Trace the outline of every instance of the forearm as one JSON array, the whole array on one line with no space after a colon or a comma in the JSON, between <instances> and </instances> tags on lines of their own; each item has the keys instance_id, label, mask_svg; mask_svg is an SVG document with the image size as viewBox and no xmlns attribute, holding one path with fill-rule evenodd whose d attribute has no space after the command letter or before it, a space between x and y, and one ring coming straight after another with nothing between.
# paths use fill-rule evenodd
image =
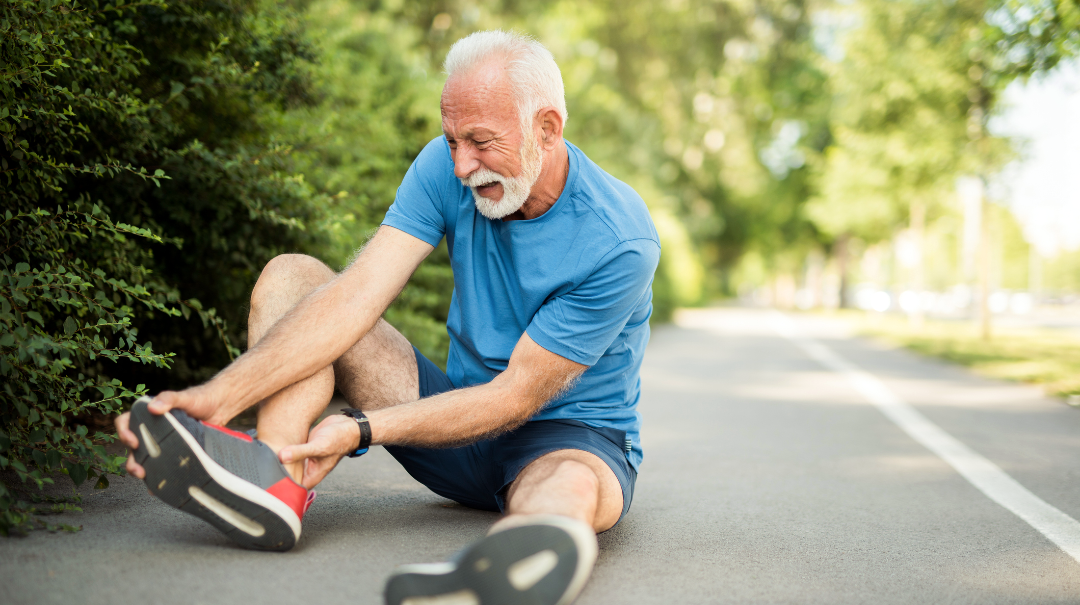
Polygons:
<instances>
[{"instance_id":1,"label":"forearm","mask_svg":"<svg viewBox=\"0 0 1080 605\"><path fill-rule=\"evenodd\" d=\"M447 392L413 402L373 411L368 414L372 431L373 445L407 445L423 447L447 447L461 445L513 429L526 421L539 410L543 403L515 392L513 386L497 379L491 383Z\"/></svg>"},{"instance_id":2,"label":"forearm","mask_svg":"<svg viewBox=\"0 0 1080 605\"><path fill-rule=\"evenodd\" d=\"M515 428L533 416L549 401L568 388L587 367L549 352L535 343L527 334L523 334L512 355L506 370L486 384L450 391L414 402L373 411L369 414L373 440L375 444L445 447L467 443Z\"/></svg>"}]
</instances>

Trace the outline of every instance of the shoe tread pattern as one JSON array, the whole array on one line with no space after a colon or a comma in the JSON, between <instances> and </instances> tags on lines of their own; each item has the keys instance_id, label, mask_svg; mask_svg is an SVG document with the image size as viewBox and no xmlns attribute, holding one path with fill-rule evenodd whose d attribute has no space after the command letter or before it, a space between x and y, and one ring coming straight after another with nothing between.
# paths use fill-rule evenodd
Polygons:
<instances>
[{"instance_id":1,"label":"shoe tread pattern","mask_svg":"<svg viewBox=\"0 0 1080 605\"><path fill-rule=\"evenodd\" d=\"M140 439L139 447L134 453L136 461L146 470L145 482L151 493L167 504L208 522L234 541L246 548L261 550L284 551L294 547L295 537L289 525L276 514L262 506L234 493L214 480L187 442L165 417L151 413L142 401L133 406L131 416L131 428ZM257 537L240 530L195 500L188 491L190 486L196 486L231 509L263 526L266 532ZM139 425L144 425L158 443L162 453L156 457L151 456L141 438Z\"/></svg>"},{"instance_id":2,"label":"shoe tread pattern","mask_svg":"<svg viewBox=\"0 0 1080 605\"><path fill-rule=\"evenodd\" d=\"M439 574L409 572L393 575L386 586L385 599L387 605L400 605L409 597L431 597L450 594L466 589L473 590L482 605L555 605L561 601L575 573L578 561L577 549L571 536L560 528L548 526L524 526L508 529L488 536L462 552L455 562L456 567L450 572ZM538 582L526 590L520 591L510 584L508 576L509 569L514 563L545 550L553 550L559 559L557 565Z\"/></svg>"}]
</instances>

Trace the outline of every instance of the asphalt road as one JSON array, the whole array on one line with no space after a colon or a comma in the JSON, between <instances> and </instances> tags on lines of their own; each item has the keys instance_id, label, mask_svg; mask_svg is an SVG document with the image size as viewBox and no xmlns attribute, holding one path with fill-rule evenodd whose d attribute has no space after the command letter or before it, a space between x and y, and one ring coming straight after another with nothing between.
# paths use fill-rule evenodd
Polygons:
<instances>
[{"instance_id":1,"label":"asphalt road","mask_svg":"<svg viewBox=\"0 0 1080 605\"><path fill-rule=\"evenodd\" d=\"M653 603L1080 603L1080 563L1016 514L999 505L873 406L841 373L826 367L777 331L775 313L732 309L691 313L654 332L643 371L644 461L632 510L619 526L601 536L601 559L578 604ZM384 577L398 564L440 560L483 534L496 515L463 508L428 492L412 480L378 447L370 456L346 461L322 484L297 548L286 554L249 553L233 546L211 528L152 499L138 481L116 479L109 490L87 493L83 511L57 519L84 527L77 535L37 532L25 538L0 540L0 603L318 603L379 604ZM819 319L795 317L795 330L870 374L941 429L993 463L1039 499L1072 519L1080 519L1080 411L1029 387L980 379L965 371L847 335L842 325Z\"/></svg>"}]
</instances>

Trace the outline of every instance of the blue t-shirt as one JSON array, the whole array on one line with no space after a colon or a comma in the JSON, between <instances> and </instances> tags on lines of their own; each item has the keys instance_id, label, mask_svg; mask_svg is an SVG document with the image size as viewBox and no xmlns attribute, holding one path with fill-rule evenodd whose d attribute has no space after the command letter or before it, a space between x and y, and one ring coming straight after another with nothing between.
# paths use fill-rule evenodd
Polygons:
<instances>
[{"instance_id":1,"label":"blue t-shirt","mask_svg":"<svg viewBox=\"0 0 1080 605\"><path fill-rule=\"evenodd\" d=\"M532 420L573 419L590 425L625 430L633 446L626 458L636 470L642 458L639 437L640 366L648 339L652 300L651 285L660 254L659 239L644 201L630 187L609 175L568 142L569 172L563 192L551 209L533 220L491 221L477 212L471 191L453 175L453 162L444 136L430 142L411 165L383 222L435 246L446 236L454 277L454 288L446 326L451 340L446 373L456 388L486 383L505 370L514 347L525 331L542 348L589 367L569 391L546 405Z\"/></svg>"}]
</instances>

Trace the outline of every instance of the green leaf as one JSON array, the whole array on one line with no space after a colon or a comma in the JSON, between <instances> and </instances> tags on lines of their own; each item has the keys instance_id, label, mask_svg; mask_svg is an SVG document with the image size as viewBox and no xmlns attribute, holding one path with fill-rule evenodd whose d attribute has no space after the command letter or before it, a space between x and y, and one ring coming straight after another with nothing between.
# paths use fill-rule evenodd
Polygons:
<instances>
[{"instance_id":1,"label":"green leaf","mask_svg":"<svg viewBox=\"0 0 1080 605\"><path fill-rule=\"evenodd\" d=\"M55 449L49 449L46 455L48 466L52 469L56 469L60 467L61 455L59 451Z\"/></svg>"},{"instance_id":2,"label":"green leaf","mask_svg":"<svg viewBox=\"0 0 1080 605\"><path fill-rule=\"evenodd\" d=\"M47 461L46 457L44 453L38 450L32 450L32 456L35 462L39 468L45 468L47 465Z\"/></svg>"},{"instance_id":3,"label":"green leaf","mask_svg":"<svg viewBox=\"0 0 1080 605\"><path fill-rule=\"evenodd\" d=\"M46 437L46 433L44 429L37 428L31 432L28 438L28 443L38 443L44 441Z\"/></svg>"},{"instance_id":4,"label":"green leaf","mask_svg":"<svg viewBox=\"0 0 1080 605\"><path fill-rule=\"evenodd\" d=\"M81 485L86 480L88 467L87 465L70 463L65 460L64 465L70 477L76 486Z\"/></svg>"},{"instance_id":5,"label":"green leaf","mask_svg":"<svg viewBox=\"0 0 1080 605\"><path fill-rule=\"evenodd\" d=\"M25 314L27 317L36 321L41 325L44 326L44 321L41 315L34 311L27 311Z\"/></svg>"},{"instance_id":6,"label":"green leaf","mask_svg":"<svg viewBox=\"0 0 1080 605\"><path fill-rule=\"evenodd\" d=\"M99 478L95 486L95 489L105 489L109 487L109 481L106 475L102 474Z\"/></svg>"},{"instance_id":7,"label":"green leaf","mask_svg":"<svg viewBox=\"0 0 1080 605\"><path fill-rule=\"evenodd\" d=\"M76 332L78 328L76 321L69 315L65 320L64 325L64 331L66 335L70 335Z\"/></svg>"}]
</instances>

